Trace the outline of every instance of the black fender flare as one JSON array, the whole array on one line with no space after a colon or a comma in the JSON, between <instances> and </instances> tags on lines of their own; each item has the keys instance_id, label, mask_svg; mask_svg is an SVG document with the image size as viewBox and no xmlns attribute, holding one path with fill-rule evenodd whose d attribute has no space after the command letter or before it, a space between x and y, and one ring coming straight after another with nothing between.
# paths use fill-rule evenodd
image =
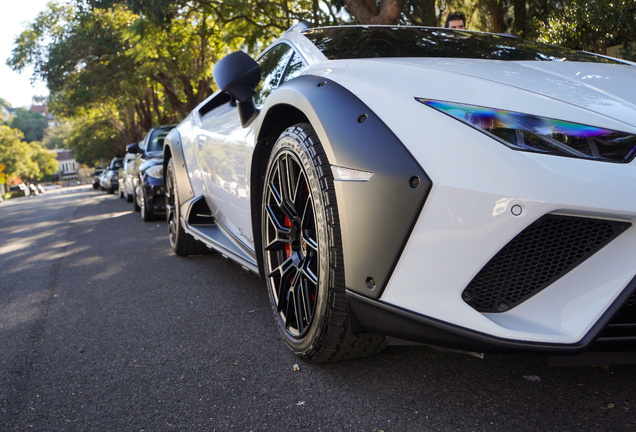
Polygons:
<instances>
[{"instance_id":1,"label":"black fender flare","mask_svg":"<svg viewBox=\"0 0 636 432\"><path fill-rule=\"evenodd\" d=\"M164 185L166 185L167 166L171 157L174 161L175 172L177 183L177 191L179 198L179 204L181 207L180 215L187 215L190 202L194 197L193 189L190 180L187 169L181 140L181 136L177 128L173 128L167 135L164 140L163 161Z\"/></svg>"},{"instance_id":2,"label":"black fender flare","mask_svg":"<svg viewBox=\"0 0 636 432\"><path fill-rule=\"evenodd\" d=\"M261 271L263 277L260 237L260 201L262 197L262 183L265 174L261 164L270 156L266 148L271 147L281 132L281 121L286 121L286 126L303 121L310 122L319 137L330 164L373 173L373 178L367 182L334 181L342 236L342 249L345 267L345 285L349 290L374 299L380 297L399 259L431 188L432 182L423 169L397 137L368 106L347 89L331 80L316 76L304 75L285 83L270 95L262 111L252 163L251 189L252 211L255 245ZM288 118L280 120L269 112L285 113Z\"/></svg>"}]
</instances>

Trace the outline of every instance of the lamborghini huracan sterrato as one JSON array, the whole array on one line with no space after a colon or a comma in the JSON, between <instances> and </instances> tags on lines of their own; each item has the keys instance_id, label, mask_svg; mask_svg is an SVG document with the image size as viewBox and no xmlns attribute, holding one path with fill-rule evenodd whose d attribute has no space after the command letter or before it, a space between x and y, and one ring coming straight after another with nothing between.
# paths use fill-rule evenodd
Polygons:
<instances>
[{"instance_id":1,"label":"lamborghini huracan sterrato","mask_svg":"<svg viewBox=\"0 0 636 432\"><path fill-rule=\"evenodd\" d=\"M164 166L170 244L178 256L217 251L265 280L276 322L287 345L300 357L314 362L369 355L382 349L387 336L471 352L533 352L559 355L611 353L613 357L636 355L636 63L532 42L505 35L434 28L353 26L312 29L300 24L288 31L255 60L242 52L231 53L214 66L213 74L219 89L165 137Z\"/></svg>"}]
</instances>

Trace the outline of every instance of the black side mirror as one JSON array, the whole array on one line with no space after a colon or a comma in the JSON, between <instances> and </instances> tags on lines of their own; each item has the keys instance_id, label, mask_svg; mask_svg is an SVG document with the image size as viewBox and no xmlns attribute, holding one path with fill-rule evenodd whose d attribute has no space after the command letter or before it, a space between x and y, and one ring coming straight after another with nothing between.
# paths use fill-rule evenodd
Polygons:
<instances>
[{"instance_id":1,"label":"black side mirror","mask_svg":"<svg viewBox=\"0 0 636 432\"><path fill-rule=\"evenodd\" d=\"M142 151L138 145L137 143L133 143L126 146L126 151L127 153L138 154L142 153Z\"/></svg>"},{"instance_id":2,"label":"black side mirror","mask_svg":"<svg viewBox=\"0 0 636 432\"><path fill-rule=\"evenodd\" d=\"M215 64L213 68L213 75L215 80L221 91L230 94L237 102L239 112L239 116L243 127L247 126L259 115L252 97L256 93L254 89L261 79L261 72L259 64L248 55L241 51L229 54Z\"/></svg>"}]
</instances>

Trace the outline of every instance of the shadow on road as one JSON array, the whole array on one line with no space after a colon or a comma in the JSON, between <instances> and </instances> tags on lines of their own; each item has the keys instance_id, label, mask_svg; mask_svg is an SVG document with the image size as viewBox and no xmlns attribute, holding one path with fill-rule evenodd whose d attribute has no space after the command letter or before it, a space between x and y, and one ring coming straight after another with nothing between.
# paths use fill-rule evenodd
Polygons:
<instances>
[{"instance_id":1,"label":"shadow on road","mask_svg":"<svg viewBox=\"0 0 636 432\"><path fill-rule=\"evenodd\" d=\"M316 365L300 362L279 338L263 283L217 255L179 258L169 249L166 222L143 223L131 205L111 195L85 190L76 193L52 195L0 207L0 427L2 431L60 430L333 431L474 431L599 430L626 431L636 429L636 403L632 383L636 382L635 366L548 368L547 357L488 355L483 360L459 354L441 353L424 346L390 347L378 356L351 361Z\"/></svg>"}]
</instances>

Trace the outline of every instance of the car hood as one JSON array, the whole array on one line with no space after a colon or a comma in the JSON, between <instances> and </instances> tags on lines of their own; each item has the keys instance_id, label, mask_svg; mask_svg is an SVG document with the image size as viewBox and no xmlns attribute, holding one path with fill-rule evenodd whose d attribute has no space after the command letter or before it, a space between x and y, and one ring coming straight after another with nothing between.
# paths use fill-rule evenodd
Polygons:
<instances>
[{"instance_id":1,"label":"car hood","mask_svg":"<svg viewBox=\"0 0 636 432\"><path fill-rule=\"evenodd\" d=\"M582 110L624 123L623 127L613 122L615 127L623 129L636 127L636 67L624 64L536 61L499 61L495 60L426 58L408 59L390 59L339 60L327 62L330 67L321 69L322 74L344 85L358 95L381 94L400 94L426 98L468 103L559 118L567 120L568 114L562 105L564 103L575 109L573 121L578 117L584 117L583 121L590 120L595 116L582 115Z\"/></svg>"}]
</instances>

